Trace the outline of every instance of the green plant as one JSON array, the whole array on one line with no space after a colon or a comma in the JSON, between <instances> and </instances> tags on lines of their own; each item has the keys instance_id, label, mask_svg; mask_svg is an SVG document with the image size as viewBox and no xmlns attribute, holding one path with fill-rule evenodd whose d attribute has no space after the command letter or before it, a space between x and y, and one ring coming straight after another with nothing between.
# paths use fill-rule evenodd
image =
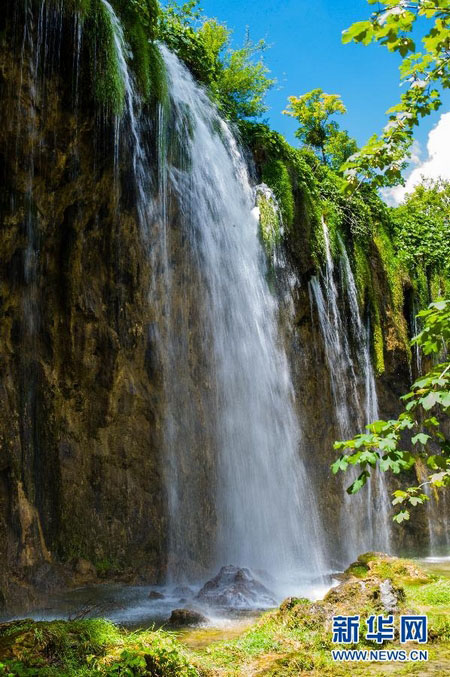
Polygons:
<instances>
[{"instance_id":1,"label":"green plant","mask_svg":"<svg viewBox=\"0 0 450 677\"><path fill-rule=\"evenodd\" d=\"M295 135L304 143L320 152L323 162L327 162L326 148L333 149L333 143L332 138L338 134L342 137L343 132L339 132L337 123L329 119L334 115L346 113L346 109L339 95L325 93L321 88L316 88L299 97L290 95L288 108L283 113L295 118L300 125ZM346 135L346 144L350 138Z\"/></svg>"},{"instance_id":2,"label":"green plant","mask_svg":"<svg viewBox=\"0 0 450 677\"><path fill-rule=\"evenodd\" d=\"M247 34L242 47L235 49L231 47L231 31L217 20L204 17L196 0L192 0L181 5L171 1L164 7L160 16L158 32L159 36L185 63L198 80L207 85L211 96L226 116L235 120L250 117L257 117L267 110L264 101L265 94L275 82L269 75L269 71L264 63L263 56L266 46L263 40L254 43Z\"/></svg>"},{"instance_id":3,"label":"green plant","mask_svg":"<svg viewBox=\"0 0 450 677\"><path fill-rule=\"evenodd\" d=\"M294 219L294 201L292 185L288 170L285 163L280 159L272 159L265 163L263 167L262 176L263 181L272 189L277 199L282 214L283 222L287 228L291 227Z\"/></svg>"},{"instance_id":4,"label":"green plant","mask_svg":"<svg viewBox=\"0 0 450 677\"><path fill-rule=\"evenodd\" d=\"M406 165L414 129L420 119L441 107L441 90L450 87L450 6L448 0L384 0L380 2L368 0L369 5L378 5L368 20L359 21L351 25L343 34L343 43L356 42L365 45L376 42L401 56L400 72L401 84L405 86L400 103L387 110L389 121L380 136L373 135L364 147L350 157L344 166L350 187L354 188L366 179L376 185L393 185L403 183L402 172ZM424 51L417 51L414 30L417 22L428 25L428 30L421 40Z\"/></svg>"},{"instance_id":5,"label":"green plant","mask_svg":"<svg viewBox=\"0 0 450 677\"><path fill-rule=\"evenodd\" d=\"M397 475L423 463L433 472L428 478L417 486L410 486L395 490L393 504L402 507L393 518L399 523L410 518L410 508L430 500L423 487L429 485L436 489L450 486L450 442L440 421L447 418L450 411L450 360L446 360L434 365L428 372L413 383L411 391L402 397L406 407L397 419L388 421L380 420L366 426L367 431L350 440L336 442L333 448L344 451L332 466L333 472L346 471L349 466L359 466L361 473L346 491L351 494L357 493L366 483L372 470L389 471ZM423 324L423 330L411 342L419 346L426 356L438 356L450 348L450 301L440 300L430 304L428 309L420 312L418 316ZM405 450L407 438L413 451Z\"/></svg>"},{"instance_id":6,"label":"green plant","mask_svg":"<svg viewBox=\"0 0 450 677\"><path fill-rule=\"evenodd\" d=\"M391 210L391 215L393 224L394 242L399 258L408 269L415 272L419 268L424 271L429 282L434 272L450 278L450 182L439 179L435 181L425 179L408 195L401 206Z\"/></svg>"}]
</instances>

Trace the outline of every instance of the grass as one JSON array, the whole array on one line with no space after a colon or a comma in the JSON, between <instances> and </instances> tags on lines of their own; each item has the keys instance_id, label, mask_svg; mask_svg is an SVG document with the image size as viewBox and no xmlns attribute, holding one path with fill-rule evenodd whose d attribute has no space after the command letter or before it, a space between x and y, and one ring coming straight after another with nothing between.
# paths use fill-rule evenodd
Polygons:
<instances>
[{"instance_id":1,"label":"grass","mask_svg":"<svg viewBox=\"0 0 450 677\"><path fill-rule=\"evenodd\" d=\"M128 632L105 620L35 622L27 620L0 626L0 675L56 677L83 677L87 675L107 676L120 675L147 675L177 677L196 677L198 673L188 660L185 649L169 634L160 630Z\"/></svg>"}]
</instances>

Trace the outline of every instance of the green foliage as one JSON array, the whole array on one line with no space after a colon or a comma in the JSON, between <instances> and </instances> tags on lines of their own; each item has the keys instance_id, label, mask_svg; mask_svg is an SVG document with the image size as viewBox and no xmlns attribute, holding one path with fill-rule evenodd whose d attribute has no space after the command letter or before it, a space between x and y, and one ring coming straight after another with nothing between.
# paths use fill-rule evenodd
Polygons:
<instances>
[{"instance_id":1,"label":"green foliage","mask_svg":"<svg viewBox=\"0 0 450 677\"><path fill-rule=\"evenodd\" d=\"M344 236L348 235L355 241L367 246L373 237L375 221L379 218L384 218L385 209L380 199L370 190L357 191L351 195L345 195L343 189L345 182L343 178L327 167L322 167L316 175L318 180L320 195L322 199L333 205L336 213L336 225Z\"/></svg>"},{"instance_id":2,"label":"green foliage","mask_svg":"<svg viewBox=\"0 0 450 677\"><path fill-rule=\"evenodd\" d=\"M120 114L123 108L125 93L125 86L121 75L114 38L114 30L107 9L100 1L93 0L86 18L86 28L90 53L91 72L95 99L109 111L115 114Z\"/></svg>"},{"instance_id":3,"label":"green foliage","mask_svg":"<svg viewBox=\"0 0 450 677\"><path fill-rule=\"evenodd\" d=\"M346 109L339 95L325 93L319 87L299 97L290 96L288 108L283 113L297 119L299 126L296 135L302 142L321 153L323 161L327 161L326 149L331 150L336 149L337 140L333 138L339 134L342 141L342 134L346 135L345 146L349 145L351 140L345 132L339 132L336 122L329 119L335 114L346 114ZM343 153L345 148L340 149ZM338 158L334 159L338 163Z\"/></svg>"},{"instance_id":4,"label":"green foliage","mask_svg":"<svg viewBox=\"0 0 450 677\"><path fill-rule=\"evenodd\" d=\"M256 197L256 202L259 212L260 231L263 243L268 253L271 253L280 240L282 231L282 217L276 200L274 200L272 195L264 191L259 191Z\"/></svg>"},{"instance_id":5,"label":"green foliage","mask_svg":"<svg viewBox=\"0 0 450 677\"><path fill-rule=\"evenodd\" d=\"M324 155L328 160L331 167L335 172L340 172L342 166L348 159L352 155L357 152L358 148L356 141L350 136L346 130L342 130L335 128L325 141L324 148Z\"/></svg>"},{"instance_id":6,"label":"green foliage","mask_svg":"<svg viewBox=\"0 0 450 677\"><path fill-rule=\"evenodd\" d=\"M243 47L235 50L228 48L223 58L222 66L219 70L215 86L226 113L233 119L244 117L258 117L267 110L264 100L265 94L275 83L274 79L269 78L269 71L261 57L266 47L264 41L253 43L247 34Z\"/></svg>"},{"instance_id":7,"label":"green foliage","mask_svg":"<svg viewBox=\"0 0 450 677\"><path fill-rule=\"evenodd\" d=\"M403 204L391 211L392 220L394 228L394 240L399 258L409 270L415 272L419 269L423 269L430 280L433 273L440 273L450 278L450 182L441 180L423 180L406 198Z\"/></svg>"},{"instance_id":8,"label":"green foliage","mask_svg":"<svg viewBox=\"0 0 450 677\"><path fill-rule=\"evenodd\" d=\"M214 56L199 32L201 12L197 7L198 3L196 0L192 0L180 5L173 1L168 3L162 10L159 18L158 33L159 38L185 63L197 80L204 84L208 85L215 80L217 64Z\"/></svg>"},{"instance_id":9,"label":"green foliage","mask_svg":"<svg viewBox=\"0 0 450 677\"><path fill-rule=\"evenodd\" d=\"M146 101L152 96L159 99L163 93L161 89L164 78L160 54L154 42L157 36L157 21L159 13L159 6L157 0L120 0L116 1L117 11L125 30L125 36L133 56L131 63L139 90Z\"/></svg>"},{"instance_id":10,"label":"green foliage","mask_svg":"<svg viewBox=\"0 0 450 677\"><path fill-rule=\"evenodd\" d=\"M269 161L264 165L262 175L263 180L273 191L277 199L282 214L283 222L287 228L291 228L294 217L294 202L292 185L288 170L285 163L280 159L274 159Z\"/></svg>"},{"instance_id":11,"label":"green foliage","mask_svg":"<svg viewBox=\"0 0 450 677\"><path fill-rule=\"evenodd\" d=\"M159 23L159 36L186 64L197 79L208 86L208 90L225 115L235 120L250 117L257 117L267 110L264 101L265 94L275 81L269 77L269 71L264 63L263 56L266 46L263 40L253 43L247 34L242 47L234 50L231 46L231 31L215 19L208 19L203 16L196 1L191 1L180 6L170 1L162 11Z\"/></svg>"},{"instance_id":12,"label":"green foliage","mask_svg":"<svg viewBox=\"0 0 450 677\"><path fill-rule=\"evenodd\" d=\"M403 311L404 296L403 293L403 281L406 276L403 268L398 258L391 238L384 227L380 223L374 236L373 241L380 257L389 287L391 305L394 318L394 322L401 336L403 345L408 346L407 329Z\"/></svg>"},{"instance_id":13,"label":"green foliage","mask_svg":"<svg viewBox=\"0 0 450 677\"><path fill-rule=\"evenodd\" d=\"M143 631L129 632L119 628L106 620L84 620L82 621L59 621L47 622L19 621L0 629L0 641L5 658L0 666L0 675L16 675L16 677L34 677L37 673L45 677L83 677L89 675L108 677L119 675L131 677L139 675L170 677L196 677L198 673L188 660L182 648L169 634L162 631Z\"/></svg>"},{"instance_id":14,"label":"green foliage","mask_svg":"<svg viewBox=\"0 0 450 677\"><path fill-rule=\"evenodd\" d=\"M352 41L366 45L377 42L392 52L398 52L402 58L400 69L401 84L405 86L400 103L389 109L390 118L380 137L372 136L364 147L350 158L345 167L349 183L353 188L366 179L377 185L393 185L403 182L401 173L408 157L414 128L423 117L438 109L441 105L441 89L450 88L450 6L448 0L383 0L368 20L356 22L343 33L343 43ZM428 23L428 31L422 39L422 51L418 52L413 34L417 20ZM374 5L376 0L368 0L369 4Z\"/></svg>"},{"instance_id":15,"label":"green foliage","mask_svg":"<svg viewBox=\"0 0 450 677\"><path fill-rule=\"evenodd\" d=\"M333 448L344 451L332 466L333 472L346 471L349 466L359 466L361 471L358 477L347 490L352 495L364 486L373 468L398 474L409 470L415 465L425 462L429 469L433 471L426 482L394 491L393 504L402 507L394 518L399 523L410 518L410 508L424 503L429 498L422 488L428 484L435 489L450 486L450 442L440 424L450 414L450 361L448 360L435 365L412 385L411 391L402 397L405 407L398 419L386 421L380 420L366 426L367 432L345 441L336 442ZM450 301L440 300L431 304L428 309L418 314L424 328L412 342L420 347L426 356L438 356L443 350L447 355L450 345ZM411 451L404 449L408 440Z\"/></svg>"}]
</instances>

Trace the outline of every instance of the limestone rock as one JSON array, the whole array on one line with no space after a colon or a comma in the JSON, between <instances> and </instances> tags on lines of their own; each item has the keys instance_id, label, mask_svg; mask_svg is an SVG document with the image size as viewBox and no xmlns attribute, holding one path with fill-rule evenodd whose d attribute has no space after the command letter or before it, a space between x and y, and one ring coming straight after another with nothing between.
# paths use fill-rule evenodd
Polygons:
<instances>
[{"instance_id":1,"label":"limestone rock","mask_svg":"<svg viewBox=\"0 0 450 677\"><path fill-rule=\"evenodd\" d=\"M380 601L387 614L396 612L398 608L399 597L398 591L393 587L392 583L389 579L385 579L379 586L380 592Z\"/></svg>"},{"instance_id":2,"label":"limestone rock","mask_svg":"<svg viewBox=\"0 0 450 677\"><path fill-rule=\"evenodd\" d=\"M258 608L275 606L276 604L273 593L269 590L259 581L253 576L249 569L229 565L221 568L218 574L204 585L196 597L199 601L215 606L235 608Z\"/></svg>"}]
</instances>

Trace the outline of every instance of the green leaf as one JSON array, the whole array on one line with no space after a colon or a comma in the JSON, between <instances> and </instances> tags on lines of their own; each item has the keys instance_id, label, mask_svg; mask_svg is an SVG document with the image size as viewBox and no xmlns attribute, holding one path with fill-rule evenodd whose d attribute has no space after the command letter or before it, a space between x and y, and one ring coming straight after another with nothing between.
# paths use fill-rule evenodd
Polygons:
<instances>
[{"instance_id":1,"label":"green leaf","mask_svg":"<svg viewBox=\"0 0 450 677\"><path fill-rule=\"evenodd\" d=\"M379 434L384 431L385 428L388 424L383 420L378 420L367 425L366 428L373 433Z\"/></svg>"},{"instance_id":2,"label":"green leaf","mask_svg":"<svg viewBox=\"0 0 450 677\"><path fill-rule=\"evenodd\" d=\"M414 445L418 443L425 445L431 437L432 436L423 433L419 433L413 437L412 436L412 440L411 440Z\"/></svg>"},{"instance_id":3,"label":"green leaf","mask_svg":"<svg viewBox=\"0 0 450 677\"><path fill-rule=\"evenodd\" d=\"M410 514L408 510L403 510L395 515L392 519L398 523L401 523L410 519Z\"/></svg>"},{"instance_id":4,"label":"green leaf","mask_svg":"<svg viewBox=\"0 0 450 677\"><path fill-rule=\"evenodd\" d=\"M420 402L422 406L425 410L429 410L430 409L436 404L438 400L438 396L436 392L430 392L429 394L420 400Z\"/></svg>"},{"instance_id":5,"label":"green leaf","mask_svg":"<svg viewBox=\"0 0 450 677\"><path fill-rule=\"evenodd\" d=\"M352 495L358 492L366 483L370 475L367 471L363 471L355 481L347 488L347 494L348 492L351 496Z\"/></svg>"}]
</instances>

